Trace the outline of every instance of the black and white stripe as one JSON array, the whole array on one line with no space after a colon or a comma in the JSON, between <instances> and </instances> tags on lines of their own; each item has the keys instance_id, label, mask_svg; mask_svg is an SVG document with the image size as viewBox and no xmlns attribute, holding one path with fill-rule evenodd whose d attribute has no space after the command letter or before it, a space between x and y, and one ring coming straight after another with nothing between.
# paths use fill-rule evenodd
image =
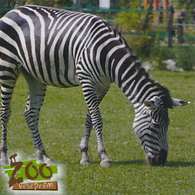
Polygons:
<instances>
[{"instance_id":1,"label":"black and white stripe","mask_svg":"<svg viewBox=\"0 0 195 195\"><path fill-rule=\"evenodd\" d=\"M118 85L126 96L134 105L136 114L133 126L135 131L138 136L147 155L148 160L151 165L165 163L168 149L166 135L169 121L168 116L168 109L175 105L185 105L186 103L179 100L171 99L168 90L151 80L123 38L103 19L94 15L38 6L25 6L13 10L6 14L0 21L0 70L1 92L2 101L1 108L2 137L1 142L1 162L6 164L7 160L6 154L7 150L6 141L7 125L11 111L10 106L12 95L18 76L22 73L27 81L29 89L29 96L25 112L26 120L31 133L32 138L38 159L48 162L52 162L52 160L46 153L38 131L39 112L45 96L47 85L66 88L81 85L88 108L85 123L85 128L80 147L82 155L81 164L89 164L90 162L87 152L90 133L93 126L97 135L98 147L98 151L101 158L101 166L110 166L110 160L106 155L106 151L103 142L102 133L103 123L99 109L99 105L109 88L111 83Z\"/></svg>"}]
</instances>

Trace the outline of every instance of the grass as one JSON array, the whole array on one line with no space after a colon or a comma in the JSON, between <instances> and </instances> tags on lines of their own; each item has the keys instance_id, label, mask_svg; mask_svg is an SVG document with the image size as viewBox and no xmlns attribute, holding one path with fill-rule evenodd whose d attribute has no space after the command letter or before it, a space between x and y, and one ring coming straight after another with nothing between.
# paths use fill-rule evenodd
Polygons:
<instances>
[{"instance_id":1,"label":"grass","mask_svg":"<svg viewBox=\"0 0 195 195\"><path fill-rule=\"evenodd\" d=\"M195 84L194 80L195 76L195 72L171 73L173 72L155 70L150 72L155 80L169 88L172 96L187 101L191 101L190 105L169 110L170 124L168 134L169 152L167 162L164 167L151 167L146 163L144 153L137 138L132 129L132 123L134 116L133 106L116 86L112 85L108 93L102 102L100 109L104 120L104 129L103 134L107 153L112 162L112 168L103 168L99 166L100 160L97 154L97 146L95 134L93 130L90 140L89 149L89 153L92 163L90 166L79 166L80 159L79 144L82 136L84 120L87 107L83 98L81 88L64 89L48 87L47 95L41 111L39 129L47 152L55 161L59 162L63 165L65 172L62 181L64 186L66 186L66 194L71 195L94 194L123 194L121 195L131 194L194 194L195 186L195 144L194 140L195 136L195 132L194 128L195 124L194 116L195 110ZM21 151L23 155L35 158L33 145L30 136L23 114L27 98L28 92L27 86L22 76L21 76L18 81L14 94L12 105L12 113L8 129L8 140L9 156L16 151ZM8 194L6 191L6 184L2 171L0 174L0 194L4 195Z\"/></svg>"}]
</instances>

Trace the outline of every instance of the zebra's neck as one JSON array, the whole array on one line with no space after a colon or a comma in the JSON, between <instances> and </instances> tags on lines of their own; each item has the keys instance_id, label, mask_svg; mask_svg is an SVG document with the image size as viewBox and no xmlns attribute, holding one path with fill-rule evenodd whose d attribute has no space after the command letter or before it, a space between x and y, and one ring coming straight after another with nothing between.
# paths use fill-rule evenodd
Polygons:
<instances>
[{"instance_id":1,"label":"zebra's neck","mask_svg":"<svg viewBox=\"0 0 195 195\"><path fill-rule=\"evenodd\" d=\"M115 75L114 81L121 89L126 96L134 105L135 108L137 104L141 104L145 101L150 99L155 96L161 97L167 106L167 107L171 107L171 98L168 90L164 87L158 83L152 80L139 61L135 59L135 56L131 56L127 54L113 67L114 70L112 71Z\"/></svg>"}]
</instances>

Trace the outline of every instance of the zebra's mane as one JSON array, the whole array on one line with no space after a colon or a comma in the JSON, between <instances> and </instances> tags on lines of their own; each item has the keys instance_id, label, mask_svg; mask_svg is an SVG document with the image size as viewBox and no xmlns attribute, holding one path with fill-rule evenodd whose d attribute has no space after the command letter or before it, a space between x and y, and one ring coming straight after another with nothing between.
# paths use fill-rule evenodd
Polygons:
<instances>
[{"instance_id":1,"label":"zebra's mane","mask_svg":"<svg viewBox=\"0 0 195 195\"><path fill-rule=\"evenodd\" d=\"M152 80L151 78L144 68L141 64L140 62L135 64L135 69L139 70L138 76L145 76L147 82L149 82L158 89L159 93L160 97L161 95L161 100L162 100L165 107L168 108L172 108L172 101L171 97L170 92L166 87L160 84L156 81ZM115 36L119 36L121 41L126 47L127 51L132 55L130 57L132 61L138 61L137 58L136 54L133 51L122 35L122 31L118 31L118 26L115 28L113 28L113 33L114 31Z\"/></svg>"},{"instance_id":2,"label":"zebra's mane","mask_svg":"<svg viewBox=\"0 0 195 195\"><path fill-rule=\"evenodd\" d=\"M133 58L133 57L137 59L136 55L133 51L129 45L126 41L124 37L122 35L122 27L119 31L118 27L119 29L118 24L116 27L110 26L112 29L114 33L114 34L117 38L118 35L121 42L122 43L126 46L126 48L131 55L131 58Z\"/></svg>"},{"instance_id":3,"label":"zebra's mane","mask_svg":"<svg viewBox=\"0 0 195 195\"><path fill-rule=\"evenodd\" d=\"M146 82L150 82L152 86L158 89L159 95L160 96L163 103L166 108L172 108L172 101L171 97L170 92L167 88L156 81L152 79L151 79L150 75L149 75L141 64L142 63L138 63L136 69L138 69L139 73L138 72L138 77L140 78L144 76L145 76Z\"/></svg>"}]
</instances>

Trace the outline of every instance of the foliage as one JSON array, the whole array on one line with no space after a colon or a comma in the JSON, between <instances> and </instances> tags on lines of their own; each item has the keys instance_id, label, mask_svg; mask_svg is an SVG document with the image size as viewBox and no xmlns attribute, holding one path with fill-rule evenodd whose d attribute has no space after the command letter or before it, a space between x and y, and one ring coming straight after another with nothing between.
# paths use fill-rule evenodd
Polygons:
<instances>
[{"instance_id":1,"label":"foliage","mask_svg":"<svg viewBox=\"0 0 195 195\"><path fill-rule=\"evenodd\" d=\"M156 47L152 48L152 51L150 57L151 61L156 61L157 63L157 67L155 68L160 68L158 69L164 70L166 69L166 65L162 62L165 60L170 59L175 59L175 53L173 49L165 47L155 46Z\"/></svg>"},{"instance_id":2,"label":"foliage","mask_svg":"<svg viewBox=\"0 0 195 195\"><path fill-rule=\"evenodd\" d=\"M151 52L153 48L154 40L155 39L151 36L147 35L123 35L123 36L130 46L135 53L139 58L146 58L150 57Z\"/></svg>"},{"instance_id":3,"label":"foliage","mask_svg":"<svg viewBox=\"0 0 195 195\"><path fill-rule=\"evenodd\" d=\"M184 8L189 11L194 11L195 5L195 1L193 0L177 0L177 6L179 9Z\"/></svg>"},{"instance_id":4,"label":"foliage","mask_svg":"<svg viewBox=\"0 0 195 195\"><path fill-rule=\"evenodd\" d=\"M99 6L99 0L83 0L82 3L85 7L85 5L95 6Z\"/></svg>"},{"instance_id":5,"label":"foliage","mask_svg":"<svg viewBox=\"0 0 195 195\"><path fill-rule=\"evenodd\" d=\"M176 60L178 64L178 66L184 69L184 70L191 71L194 66L195 58L195 50L194 46L191 45L186 47L182 46L179 46L179 45L173 50L175 50Z\"/></svg>"},{"instance_id":6,"label":"foliage","mask_svg":"<svg viewBox=\"0 0 195 195\"><path fill-rule=\"evenodd\" d=\"M27 0L26 4L27 3L30 4L41 5L45 6L58 7L68 6L72 6L73 2L72 4L72 0Z\"/></svg>"},{"instance_id":7,"label":"foliage","mask_svg":"<svg viewBox=\"0 0 195 195\"><path fill-rule=\"evenodd\" d=\"M16 2L16 0L1 0L1 2L0 0L1 4L2 7L13 8L15 6Z\"/></svg>"},{"instance_id":8,"label":"foliage","mask_svg":"<svg viewBox=\"0 0 195 195\"><path fill-rule=\"evenodd\" d=\"M68 6L72 6L73 3L72 0L20 0L19 3L19 5L32 4L37 5L50 6L55 7L60 6L58 7ZM14 8L17 2L17 0L1 0L1 6L5 8Z\"/></svg>"},{"instance_id":9,"label":"foliage","mask_svg":"<svg viewBox=\"0 0 195 195\"><path fill-rule=\"evenodd\" d=\"M159 31L156 37L154 45L152 49L151 50L150 56L149 59L151 61L155 61L157 63L155 68L158 68L162 70L166 69L166 66L162 61L169 59L175 59L175 53L173 49L171 48L166 47L168 46L162 46L160 45L164 42L164 38L161 38L160 35L161 32Z\"/></svg>"},{"instance_id":10,"label":"foliage","mask_svg":"<svg viewBox=\"0 0 195 195\"><path fill-rule=\"evenodd\" d=\"M151 16L149 16L149 25L147 25L147 27L144 32L143 31L142 29L146 21L146 19L147 13L132 12L128 13L123 12L119 13L118 13L116 18L119 22L119 25L122 26L124 32L125 31L135 33L149 33L147 32L152 31L152 26L150 20L151 20ZM127 39L126 40L131 46L134 51L142 57L146 57L149 56L150 53L154 43L154 37L146 34L147 35L135 35L123 36ZM138 1L137 3L133 4L130 9L133 10L138 10L140 7L140 5Z\"/></svg>"},{"instance_id":11,"label":"foliage","mask_svg":"<svg viewBox=\"0 0 195 195\"><path fill-rule=\"evenodd\" d=\"M16 0L0 0L0 8L13 8L15 6L16 2ZM0 17L1 17L6 14L7 10L0 10Z\"/></svg>"},{"instance_id":12,"label":"foliage","mask_svg":"<svg viewBox=\"0 0 195 195\"><path fill-rule=\"evenodd\" d=\"M194 164L195 154L195 144L194 140L195 134L194 128L195 124L194 117L194 111L195 107L194 100L195 95L194 82L195 72L171 73L173 72L155 70L151 72L153 78L168 87L172 96L183 100L192 102L190 105L169 110L170 124L168 134L169 152L167 162L164 167L151 167L146 164L144 152L135 134L132 129L132 122L135 114L133 107L121 91L113 84L101 105L102 118L104 119L104 129L103 134L108 156L112 161L112 168L103 168L99 166L100 160L97 154L97 145L95 133L96 132L92 131L89 145L89 155L93 164L89 166L79 166L80 159L79 144L82 136L86 110L86 105L80 87L68 89L62 89L48 86L47 95L40 114L40 124L39 129L47 152L55 161L61 163L62 167L65 172L63 177L62 184L66 189L66 194L70 195L99 194L151 194L149 195L164 194L174 195L178 192L181 194L194 194L195 188L195 168ZM12 156L13 152L23 153L24 157L30 157L35 158L33 146L23 113L27 99L28 94L27 85L23 77L19 77L14 94L12 105L12 112L8 128L8 156ZM6 186L8 185L6 178L2 172L0 172L0 194L8 195Z\"/></svg>"},{"instance_id":13,"label":"foliage","mask_svg":"<svg viewBox=\"0 0 195 195\"><path fill-rule=\"evenodd\" d=\"M168 48L164 46L164 47L159 45L159 43L156 43L150 55L150 59L157 62L157 68L162 69L166 69L166 66L162 61L169 59L172 59L176 61L177 66L185 70L189 71L193 70L194 66L195 58L195 47L191 45L189 46L183 46L179 45L175 46L172 48Z\"/></svg>"},{"instance_id":14,"label":"foliage","mask_svg":"<svg viewBox=\"0 0 195 195\"><path fill-rule=\"evenodd\" d=\"M143 26L145 22L145 20L147 13L132 12L128 13L124 12L120 12L119 14L118 12L116 19L120 20L119 21L119 24L123 26L126 29L124 30L137 31L141 31ZM137 10L139 9L138 5L134 4L136 5L134 5L129 9L133 10ZM152 27L150 25L147 30L148 30Z\"/></svg>"},{"instance_id":15,"label":"foliage","mask_svg":"<svg viewBox=\"0 0 195 195\"><path fill-rule=\"evenodd\" d=\"M131 1L133 0L129 1L131 0L112 0L110 1L111 5L111 8L115 8L119 9L120 8L125 8L123 7L128 8L132 5L130 4L137 2L135 0Z\"/></svg>"},{"instance_id":16,"label":"foliage","mask_svg":"<svg viewBox=\"0 0 195 195\"><path fill-rule=\"evenodd\" d=\"M26 4L30 4L46 6L55 7L65 7L72 6L73 3L72 0L20 0L18 6L21 6ZM5 8L14 8L17 2L17 0L0 0L0 7ZM6 10L4 11L0 11L0 17L1 17L6 14L7 11Z\"/></svg>"}]
</instances>

